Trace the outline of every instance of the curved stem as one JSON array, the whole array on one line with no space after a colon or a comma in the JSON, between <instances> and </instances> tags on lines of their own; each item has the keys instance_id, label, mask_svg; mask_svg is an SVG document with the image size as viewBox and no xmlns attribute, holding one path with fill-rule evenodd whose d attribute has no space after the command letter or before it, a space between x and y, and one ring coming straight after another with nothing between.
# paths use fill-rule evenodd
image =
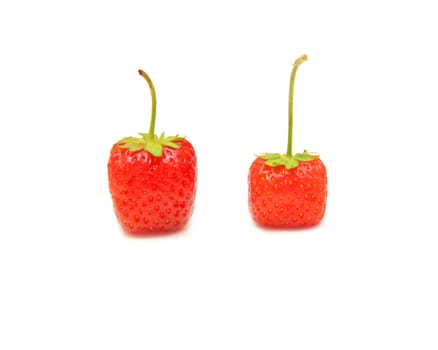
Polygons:
<instances>
[{"instance_id":1,"label":"curved stem","mask_svg":"<svg viewBox=\"0 0 438 350\"><path fill-rule=\"evenodd\" d=\"M308 60L307 55L302 55L294 62L290 80L289 94L288 127L288 139L287 152L287 156L292 156L292 147L293 127L293 104L294 86L295 78L297 70L300 64Z\"/></svg>"},{"instance_id":2,"label":"curved stem","mask_svg":"<svg viewBox=\"0 0 438 350\"><path fill-rule=\"evenodd\" d=\"M152 137L154 136L155 125L156 115L156 94L154 86L151 79L150 78L144 71L140 69L138 72L147 82L149 86L151 94L152 100L152 109L150 123L149 136Z\"/></svg>"}]
</instances>

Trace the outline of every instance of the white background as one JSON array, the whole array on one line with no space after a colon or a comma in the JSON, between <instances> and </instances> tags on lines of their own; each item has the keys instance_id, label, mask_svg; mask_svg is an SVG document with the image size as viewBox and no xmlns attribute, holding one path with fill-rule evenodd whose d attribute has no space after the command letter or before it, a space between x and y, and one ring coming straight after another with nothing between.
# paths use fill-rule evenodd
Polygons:
<instances>
[{"instance_id":1,"label":"white background","mask_svg":"<svg viewBox=\"0 0 438 350\"><path fill-rule=\"evenodd\" d=\"M438 254L436 138L438 62L436 34L438 27L434 1L161 1L116 2L4 1L0 6L0 157L0 349L438 349ZM133 240L122 233L114 216L107 183L106 166L111 146L121 138L149 129L150 96L146 83L136 72L141 68L148 72L155 84L158 99L156 132L187 135L197 151L199 166L198 192L194 214L186 230L174 236ZM326 216L320 227L302 231L266 231L255 226L247 210L247 171L256 153L286 151L288 80L294 59L305 52L309 57L296 76L294 151L318 151L328 170L329 194Z\"/></svg>"}]
</instances>

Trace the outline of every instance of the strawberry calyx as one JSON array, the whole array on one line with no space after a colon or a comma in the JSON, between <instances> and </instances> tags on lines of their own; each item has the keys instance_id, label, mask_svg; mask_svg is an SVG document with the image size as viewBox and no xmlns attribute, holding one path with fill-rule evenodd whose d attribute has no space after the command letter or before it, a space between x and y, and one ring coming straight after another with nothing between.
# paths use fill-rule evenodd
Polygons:
<instances>
[{"instance_id":1,"label":"strawberry calyx","mask_svg":"<svg viewBox=\"0 0 438 350\"><path fill-rule=\"evenodd\" d=\"M287 150L286 154L274 153L264 153L256 156L266 161L265 164L272 167L284 166L289 170L298 166L300 162L307 162L319 158L318 153L309 152L305 149L303 153L292 154L293 127L293 108L294 86L297 70L300 65L308 60L307 55L302 55L295 60L291 74L289 88L288 121L288 137Z\"/></svg>"},{"instance_id":2,"label":"strawberry calyx","mask_svg":"<svg viewBox=\"0 0 438 350\"><path fill-rule=\"evenodd\" d=\"M132 152L136 152L141 150L145 150L156 157L161 157L163 152L163 147L168 147L176 149L181 147L175 143L186 138L178 136L180 135L165 137L164 132L158 137L158 136L154 134L156 117L156 106L157 102L155 88L148 74L141 69L137 72L145 79L148 84L151 94L152 103L151 108L150 128L148 133L139 133L140 137L125 137L117 143L120 148L127 148Z\"/></svg>"},{"instance_id":3,"label":"strawberry calyx","mask_svg":"<svg viewBox=\"0 0 438 350\"><path fill-rule=\"evenodd\" d=\"M319 158L318 154L304 150L304 153L296 153L295 155L291 155L275 153L265 153L256 156L266 161L265 164L272 167L285 166L288 170L294 168L298 166L300 162L306 162L314 160Z\"/></svg>"},{"instance_id":4,"label":"strawberry calyx","mask_svg":"<svg viewBox=\"0 0 438 350\"><path fill-rule=\"evenodd\" d=\"M175 143L186 138L178 136L179 135L166 137L163 132L159 137L156 135L152 135L152 136L148 133L139 133L140 137L125 137L117 143L120 148L128 148L132 152L136 152L141 150L145 150L151 154L156 157L161 157L163 152L163 147L168 147L176 149L181 147Z\"/></svg>"}]
</instances>

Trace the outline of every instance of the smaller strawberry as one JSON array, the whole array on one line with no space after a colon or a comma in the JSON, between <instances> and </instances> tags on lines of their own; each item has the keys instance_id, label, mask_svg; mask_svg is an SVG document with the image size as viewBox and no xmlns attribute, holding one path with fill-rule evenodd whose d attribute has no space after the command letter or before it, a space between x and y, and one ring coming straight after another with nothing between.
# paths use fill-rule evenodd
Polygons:
<instances>
[{"instance_id":1,"label":"smaller strawberry","mask_svg":"<svg viewBox=\"0 0 438 350\"><path fill-rule=\"evenodd\" d=\"M126 232L138 235L177 231L184 227L193 214L197 183L197 161L195 151L190 142L183 137L176 136L166 137L162 133L159 137L154 134L156 115L156 98L155 89L149 76L143 71L139 69L139 74L147 81L152 95L152 112L149 133L139 133L140 137L126 137L114 144L111 150L108 165L108 174L109 186L115 213L122 227Z\"/></svg>"},{"instance_id":2,"label":"smaller strawberry","mask_svg":"<svg viewBox=\"0 0 438 350\"><path fill-rule=\"evenodd\" d=\"M267 227L290 228L307 227L317 225L322 220L325 213L327 196L327 178L326 169L322 161L317 154L307 152L292 154L293 112L293 96L295 77L299 65L307 60L307 55L302 55L294 63L290 79L288 143L286 154L272 153L261 154L254 160L250 168L248 178L248 196L249 210L252 217L259 225Z\"/></svg>"}]
</instances>

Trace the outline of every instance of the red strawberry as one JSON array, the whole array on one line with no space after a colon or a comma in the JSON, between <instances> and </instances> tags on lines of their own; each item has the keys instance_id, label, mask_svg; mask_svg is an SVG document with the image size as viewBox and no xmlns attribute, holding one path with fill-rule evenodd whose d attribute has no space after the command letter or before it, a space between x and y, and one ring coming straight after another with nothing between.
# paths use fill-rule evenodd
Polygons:
<instances>
[{"instance_id":1,"label":"red strawberry","mask_svg":"<svg viewBox=\"0 0 438 350\"><path fill-rule=\"evenodd\" d=\"M313 226L318 224L323 218L326 209L327 191L327 179L326 168L318 155L307 152L292 154L293 111L293 94L296 72L300 64L307 60L307 55L302 55L295 61L290 79L288 145L286 154L268 153L260 155L253 162L250 168L248 178L249 189L248 194L249 210L252 217L259 225L267 227L289 228Z\"/></svg>"},{"instance_id":2,"label":"red strawberry","mask_svg":"<svg viewBox=\"0 0 438 350\"><path fill-rule=\"evenodd\" d=\"M145 72L139 69L139 72L148 82L152 97L152 111L149 134L139 133L140 137L127 137L114 144L111 150L108 166L109 189L111 194L115 213L122 227L126 232L134 234L142 234L178 231L183 228L190 218L194 209L197 181L197 161L194 149L190 142L184 138L179 136L165 137L163 133L158 137L154 133L156 114L156 99L155 90L151 80Z\"/></svg>"}]
</instances>

